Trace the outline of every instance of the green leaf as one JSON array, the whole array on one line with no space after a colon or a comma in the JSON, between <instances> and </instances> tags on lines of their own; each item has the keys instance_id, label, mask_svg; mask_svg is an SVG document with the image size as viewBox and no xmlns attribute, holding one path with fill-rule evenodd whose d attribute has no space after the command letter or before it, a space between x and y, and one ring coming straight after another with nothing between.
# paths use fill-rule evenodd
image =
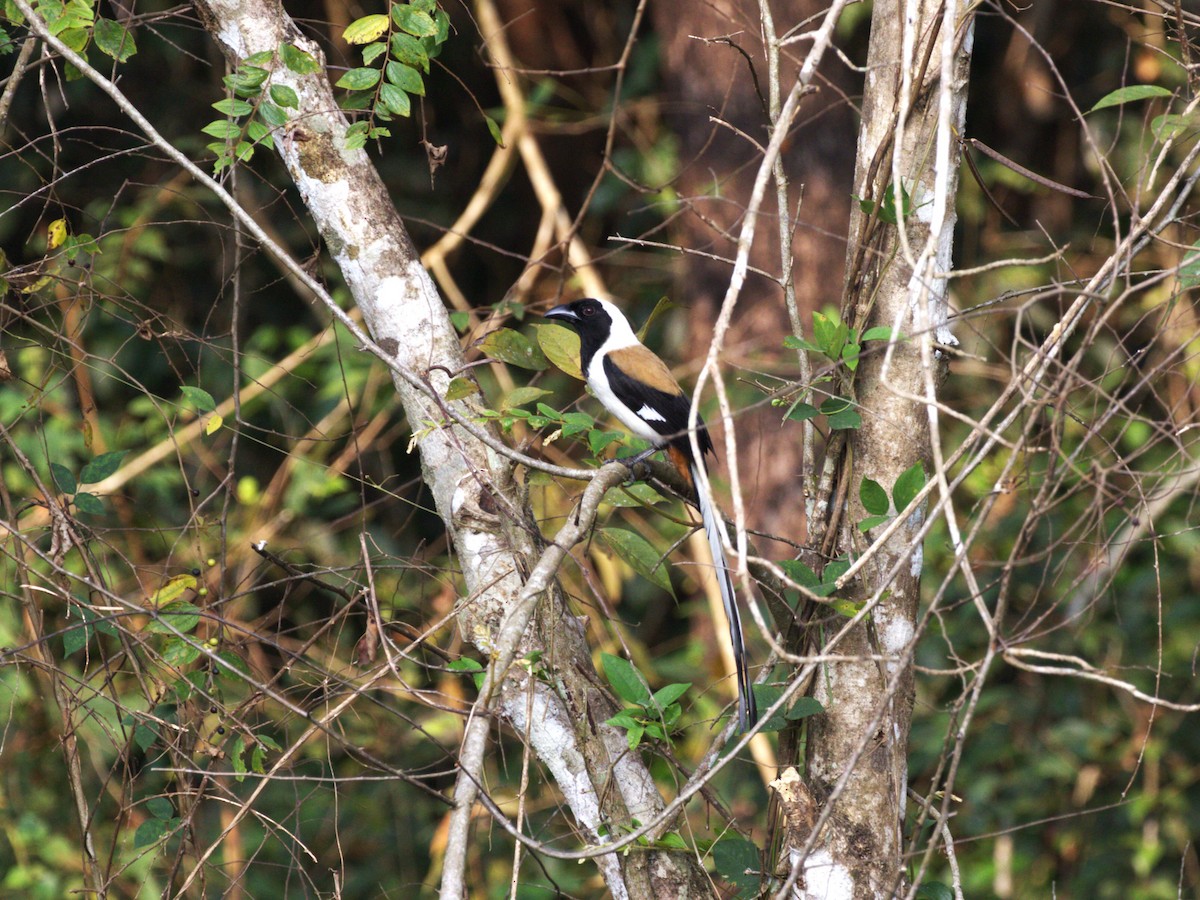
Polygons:
<instances>
[{"instance_id":1,"label":"green leaf","mask_svg":"<svg viewBox=\"0 0 1200 900\"><path fill-rule=\"evenodd\" d=\"M579 380L584 380L580 365L580 344L578 334L569 328L553 324L533 326L537 342L547 359L563 372Z\"/></svg>"},{"instance_id":2,"label":"green leaf","mask_svg":"<svg viewBox=\"0 0 1200 900\"><path fill-rule=\"evenodd\" d=\"M448 401L455 401L480 391L479 385L474 381L468 378L459 376L451 380L447 387L445 398Z\"/></svg>"},{"instance_id":3,"label":"green leaf","mask_svg":"<svg viewBox=\"0 0 1200 900\"><path fill-rule=\"evenodd\" d=\"M98 632L109 636L117 636L119 632L117 628L110 619L97 613L87 606L81 606L77 608L83 619L93 625Z\"/></svg>"},{"instance_id":4,"label":"green leaf","mask_svg":"<svg viewBox=\"0 0 1200 900\"><path fill-rule=\"evenodd\" d=\"M877 482L869 478L864 478L860 485L860 500L865 510L869 513L876 516L886 516L890 510L890 504L886 490Z\"/></svg>"},{"instance_id":5,"label":"green leaf","mask_svg":"<svg viewBox=\"0 0 1200 900\"><path fill-rule=\"evenodd\" d=\"M524 406L552 393L545 389L529 386L514 389L506 397L499 409L504 410ZM557 417L557 412L552 410L550 418Z\"/></svg>"},{"instance_id":6,"label":"green leaf","mask_svg":"<svg viewBox=\"0 0 1200 900\"><path fill-rule=\"evenodd\" d=\"M381 14L373 14L358 19L351 23L343 32L343 39L349 44L354 45L367 44L375 41L387 32L389 25L388 16Z\"/></svg>"},{"instance_id":7,"label":"green leaf","mask_svg":"<svg viewBox=\"0 0 1200 900\"><path fill-rule=\"evenodd\" d=\"M889 224L896 225L902 216L906 221L912 213L911 197L905 188L901 185L901 199L898 208L895 197L894 185L889 184L885 190L883 203L880 212L880 218Z\"/></svg>"},{"instance_id":8,"label":"green leaf","mask_svg":"<svg viewBox=\"0 0 1200 900\"><path fill-rule=\"evenodd\" d=\"M184 601L176 601L168 604L161 609L158 617L150 621L142 633L161 633L172 634L176 632L185 633L191 632L198 625L201 610L191 603Z\"/></svg>"},{"instance_id":9,"label":"green leaf","mask_svg":"<svg viewBox=\"0 0 1200 900\"><path fill-rule=\"evenodd\" d=\"M828 562L822 574L822 581L827 584L832 584L850 569L850 562L846 557L841 557Z\"/></svg>"},{"instance_id":10,"label":"green leaf","mask_svg":"<svg viewBox=\"0 0 1200 900\"><path fill-rule=\"evenodd\" d=\"M191 671L175 681L174 688L177 703L184 703L191 699L194 693L205 691L208 683L208 673L204 671Z\"/></svg>"},{"instance_id":11,"label":"green leaf","mask_svg":"<svg viewBox=\"0 0 1200 900\"><path fill-rule=\"evenodd\" d=\"M391 38L391 55L398 62L429 72L429 56L425 49L420 42L408 34L396 33Z\"/></svg>"},{"instance_id":12,"label":"green leaf","mask_svg":"<svg viewBox=\"0 0 1200 900\"><path fill-rule=\"evenodd\" d=\"M545 369L548 365L546 358L540 349L524 335L512 329L500 328L487 335L480 343L480 349L486 356L520 367L539 371Z\"/></svg>"},{"instance_id":13,"label":"green leaf","mask_svg":"<svg viewBox=\"0 0 1200 900\"><path fill-rule=\"evenodd\" d=\"M241 66L263 67L271 63L275 55L273 51L269 50L265 50L254 53L242 60Z\"/></svg>"},{"instance_id":14,"label":"green leaf","mask_svg":"<svg viewBox=\"0 0 1200 900\"><path fill-rule=\"evenodd\" d=\"M379 82L379 69L368 66L353 68L337 80L336 87L354 91L363 91L376 86Z\"/></svg>"},{"instance_id":15,"label":"green leaf","mask_svg":"<svg viewBox=\"0 0 1200 900\"><path fill-rule=\"evenodd\" d=\"M674 683L666 686L660 689L653 694L651 699L655 707L662 710L674 703L679 699L692 687L691 683Z\"/></svg>"},{"instance_id":16,"label":"green leaf","mask_svg":"<svg viewBox=\"0 0 1200 900\"><path fill-rule=\"evenodd\" d=\"M432 37L437 36L439 28L430 15L406 4L394 3L391 8L392 18L397 27L411 35L418 37Z\"/></svg>"},{"instance_id":17,"label":"green leaf","mask_svg":"<svg viewBox=\"0 0 1200 900\"><path fill-rule=\"evenodd\" d=\"M134 728L133 738L136 745L143 751L149 750L159 738L157 731L153 728L145 724L139 724Z\"/></svg>"},{"instance_id":18,"label":"green leaf","mask_svg":"<svg viewBox=\"0 0 1200 900\"><path fill-rule=\"evenodd\" d=\"M81 484L96 484L116 472L128 451L123 450L106 453L96 457L85 466L80 474L79 480Z\"/></svg>"},{"instance_id":19,"label":"green leaf","mask_svg":"<svg viewBox=\"0 0 1200 900\"><path fill-rule=\"evenodd\" d=\"M926 477L922 462L919 461L899 476L893 489L893 499L897 513L903 511L912 501L924 486L926 481Z\"/></svg>"},{"instance_id":20,"label":"green leaf","mask_svg":"<svg viewBox=\"0 0 1200 900\"><path fill-rule=\"evenodd\" d=\"M923 882L918 888L914 896L916 900L954 900L955 895L952 889L948 886L939 882Z\"/></svg>"},{"instance_id":21,"label":"green leaf","mask_svg":"<svg viewBox=\"0 0 1200 900\"><path fill-rule=\"evenodd\" d=\"M192 639L186 639L172 635L166 638L163 645L162 654L162 661L166 666L178 669L186 666L193 662L201 656L201 650Z\"/></svg>"},{"instance_id":22,"label":"green leaf","mask_svg":"<svg viewBox=\"0 0 1200 900\"><path fill-rule=\"evenodd\" d=\"M244 737L239 734L234 740L231 745L228 754L237 781L242 782L247 771L244 753L246 748Z\"/></svg>"},{"instance_id":23,"label":"green leaf","mask_svg":"<svg viewBox=\"0 0 1200 900\"><path fill-rule=\"evenodd\" d=\"M835 357L838 348L834 347L837 331L838 322L833 321L820 312L813 312L813 335L815 343L821 352L831 357Z\"/></svg>"},{"instance_id":24,"label":"green leaf","mask_svg":"<svg viewBox=\"0 0 1200 900\"><path fill-rule=\"evenodd\" d=\"M170 819L174 814L174 808L170 801L162 797L154 797L146 801L145 806L150 815L157 819Z\"/></svg>"},{"instance_id":25,"label":"green leaf","mask_svg":"<svg viewBox=\"0 0 1200 900\"><path fill-rule=\"evenodd\" d=\"M133 36L122 24L110 19L101 18L96 20L93 31L93 38L98 49L105 54L119 62L124 63L138 51Z\"/></svg>"},{"instance_id":26,"label":"green leaf","mask_svg":"<svg viewBox=\"0 0 1200 900\"><path fill-rule=\"evenodd\" d=\"M808 565L798 560L786 560L778 563L788 578L800 585L811 590L817 588L820 584L820 579Z\"/></svg>"},{"instance_id":27,"label":"green leaf","mask_svg":"<svg viewBox=\"0 0 1200 900\"><path fill-rule=\"evenodd\" d=\"M261 744L256 742L251 754L251 768L254 773L259 774L265 774L265 768L264 764L266 755L266 748Z\"/></svg>"},{"instance_id":28,"label":"green leaf","mask_svg":"<svg viewBox=\"0 0 1200 900\"><path fill-rule=\"evenodd\" d=\"M617 528L604 528L599 531L599 536L610 549L636 572L663 589L673 594L669 576L661 556L647 540L635 532Z\"/></svg>"},{"instance_id":29,"label":"green leaf","mask_svg":"<svg viewBox=\"0 0 1200 900\"><path fill-rule=\"evenodd\" d=\"M289 43L284 43L279 48L281 57L286 67L293 72L303 75L314 74L320 71L320 67L315 58L306 52Z\"/></svg>"},{"instance_id":30,"label":"green leaf","mask_svg":"<svg viewBox=\"0 0 1200 900\"><path fill-rule=\"evenodd\" d=\"M747 874L761 870L761 862L758 848L752 842L739 838L724 838L713 846L712 851L715 868L722 878L750 896L757 894L761 879L758 874Z\"/></svg>"},{"instance_id":31,"label":"green leaf","mask_svg":"<svg viewBox=\"0 0 1200 900\"><path fill-rule=\"evenodd\" d=\"M593 418L586 413L576 411L561 414L563 433L566 436L572 436L589 430L595 427L595 422Z\"/></svg>"},{"instance_id":32,"label":"green leaf","mask_svg":"<svg viewBox=\"0 0 1200 900\"><path fill-rule=\"evenodd\" d=\"M446 41L449 35L450 20L448 15L444 10L438 9L433 13L436 29L436 34L432 37L438 46Z\"/></svg>"},{"instance_id":33,"label":"green leaf","mask_svg":"<svg viewBox=\"0 0 1200 900\"><path fill-rule=\"evenodd\" d=\"M660 837L655 843L656 848L671 850L688 851L691 849L681 835L676 832L668 832Z\"/></svg>"},{"instance_id":34,"label":"green leaf","mask_svg":"<svg viewBox=\"0 0 1200 900\"><path fill-rule=\"evenodd\" d=\"M1200 240L1191 245L1191 249L1184 258L1179 270L1179 279L1181 287L1189 289L1200 285Z\"/></svg>"},{"instance_id":35,"label":"green leaf","mask_svg":"<svg viewBox=\"0 0 1200 900\"><path fill-rule=\"evenodd\" d=\"M475 684L477 690L482 689L485 675L483 667L477 660L466 657L450 661L446 667L452 671L465 673L471 675Z\"/></svg>"},{"instance_id":36,"label":"green leaf","mask_svg":"<svg viewBox=\"0 0 1200 900\"><path fill-rule=\"evenodd\" d=\"M282 108L271 102L262 102L259 108L259 114L264 123L274 128L278 128L286 125L288 118L287 114ZM250 122L248 126L248 133L257 139L254 126L259 123ZM276 89L272 87L272 92Z\"/></svg>"},{"instance_id":37,"label":"green leaf","mask_svg":"<svg viewBox=\"0 0 1200 900\"><path fill-rule=\"evenodd\" d=\"M214 411L216 407L216 403L211 394L204 390L197 387L189 386L181 386L181 392L186 400L200 413L205 413Z\"/></svg>"},{"instance_id":38,"label":"green leaf","mask_svg":"<svg viewBox=\"0 0 1200 900\"><path fill-rule=\"evenodd\" d=\"M812 697L805 696L799 698L787 712L786 717L788 720L795 721L817 714L824 712L824 707L819 701Z\"/></svg>"},{"instance_id":39,"label":"green leaf","mask_svg":"<svg viewBox=\"0 0 1200 900\"><path fill-rule=\"evenodd\" d=\"M861 346L856 343L847 343L842 347L841 354L841 359L851 371L856 370L861 350Z\"/></svg>"},{"instance_id":40,"label":"green leaf","mask_svg":"<svg viewBox=\"0 0 1200 900\"><path fill-rule=\"evenodd\" d=\"M134 850L155 844L168 833L168 821L156 818L149 818L142 822L137 829L134 836Z\"/></svg>"},{"instance_id":41,"label":"green leaf","mask_svg":"<svg viewBox=\"0 0 1200 900\"><path fill-rule=\"evenodd\" d=\"M414 67L397 62L389 61L385 68L387 80L408 93L420 96L425 96L425 87L420 73Z\"/></svg>"},{"instance_id":42,"label":"green leaf","mask_svg":"<svg viewBox=\"0 0 1200 900\"><path fill-rule=\"evenodd\" d=\"M838 397L830 397L821 404L820 412L826 416L830 429L855 429L861 427L861 417L849 399Z\"/></svg>"},{"instance_id":43,"label":"green leaf","mask_svg":"<svg viewBox=\"0 0 1200 900\"><path fill-rule=\"evenodd\" d=\"M96 515L100 515L105 513L106 509L103 503L94 493L86 492L79 492L74 495L74 503L77 510L84 513Z\"/></svg>"},{"instance_id":44,"label":"green leaf","mask_svg":"<svg viewBox=\"0 0 1200 900\"><path fill-rule=\"evenodd\" d=\"M1195 129L1197 125L1197 119L1193 116L1171 114L1156 116L1151 122L1151 130L1157 140L1165 141L1182 133Z\"/></svg>"},{"instance_id":45,"label":"green leaf","mask_svg":"<svg viewBox=\"0 0 1200 900\"><path fill-rule=\"evenodd\" d=\"M224 115L236 117L241 117L250 114L253 110L252 105L246 101L234 98L226 98L211 104L212 108Z\"/></svg>"},{"instance_id":46,"label":"green leaf","mask_svg":"<svg viewBox=\"0 0 1200 900\"><path fill-rule=\"evenodd\" d=\"M622 432L594 430L588 433L589 449L594 456L599 456L600 453L612 443L621 441L626 435Z\"/></svg>"},{"instance_id":47,"label":"green leaf","mask_svg":"<svg viewBox=\"0 0 1200 900\"><path fill-rule=\"evenodd\" d=\"M501 129L498 123L490 116L484 115L485 123L494 142L498 146L503 148L505 146Z\"/></svg>"},{"instance_id":48,"label":"green leaf","mask_svg":"<svg viewBox=\"0 0 1200 900\"><path fill-rule=\"evenodd\" d=\"M1164 87L1153 85L1134 85L1117 89L1107 94L1093 105L1088 112L1094 112L1102 109L1120 105L1130 102L1157 97L1172 97L1172 92Z\"/></svg>"},{"instance_id":49,"label":"green leaf","mask_svg":"<svg viewBox=\"0 0 1200 900\"><path fill-rule=\"evenodd\" d=\"M639 722L632 712L626 710L622 710L607 720L605 724L627 730L638 726Z\"/></svg>"},{"instance_id":50,"label":"green leaf","mask_svg":"<svg viewBox=\"0 0 1200 900\"><path fill-rule=\"evenodd\" d=\"M873 515L864 518L858 522L857 526L860 532L865 534L871 529L879 526L889 521L891 517L887 515Z\"/></svg>"},{"instance_id":51,"label":"green leaf","mask_svg":"<svg viewBox=\"0 0 1200 900\"><path fill-rule=\"evenodd\" d=\"M64 657L69 657L85 647L92 637L92 626L85 624L69 627L63 633L62 638Z\"/></svg>"},{"instance_id":52,"label":"green leaf","mask_svg":"<svg viewBox=\"0 0 1200 900\"><path fill-rule=\"evenodd\" d=\"M224 119L222 120L215 120L204 126L201 130L204 133L222 140L231 140L240 136L241 130L239 126L234 122Z\"/></svg>"},{"instance_id":53,"label":"green leaf","mask_svg":"<svg viewBox=\"0 0 1200 900\"><path fill-rule=\"evenodd\" d=\"M645 705L650 701L651 695L645 681L632 664L623 658L607 653L601 653L602 665L606 677L616 694L627 703Z\"/></svg>"},{"instance_id":54,"label":"green leaf","mask_svg":"<svg viewBox=\"0 0 1200 900\"><path fill-rule=\"evenodd\" d=\"M776 703L784 692L784 686L777 684L753 684L752 688L757 707L764 712ZM785 711L781 710L762 720L760 730L766 732L778 732L787 727Z\"/></svg>"},{"instance_id":55,"label":"green leaf","mask_svg":"<svg viewBox=\"0 0 1200 900\"><path fill-rule=\"evenodd\" d=\"M674 303L666 296L661 296L649 316L642 325L637 334L638 339L644 341L650 328L657 319L674 307Z\"/></svg>"},{"instance_id":56,"label":"green leaf","mask_svg":"<svg viewBox=\"0 0 1200 900\"><path fill-rule=\"evenodd\" d=\"M270 130L264 123L254 120L248 122L246 127L247 135L254 143L260 143L270 138Z\"/></svg>"},{"instance_id":57,"label":"green leaf","mask_svg":"<svg viewBox=\"0 0 1200 900\"><path fill-rule=\"evenodd\" d=\"M887 326L876 326L869 329L861 336L860 341L863 342L874 340L882 340L889 341L893 339L893 333L896 341L905 340L904 335Z\"/></svg>"},{"instance_id":58,"label":"green leaf","mask_svg":"<svg viewBox=\"0 0 1200 900\"><path fill-rule=\"evenodd\" d=\"M75 478L72 472L64 466L58 463L51 462L49 466L52 479L55 484L62 493L67 494L74 494L78 486Z\"/></svg>"},{"instance_id":59,"label":"green leaf","mask_svg":"<svg viewBox=\"0 0 1200 900\"><path fill-rule=\"evenodd\" d=\"M370 65L381 55L386 51L388 45L384 42L375 42L367 45L362 49L362 53L364 65Z\"/></svg>"},{"instance_id":60,"label":"green leaf","mask_svg":"<svg viewBox=\"0 0 1200 900\"><path fill-rule=\"evenodd\" d=\"M820 410L808 403L804 402L799 402L794 404L788 412L785 418L791 420L803 422L816 417L820 414Z\"/></svg>"},{"instance_id":61,"label":"green leaf","mask_svg":"<svg viewBox=\"0 0 1200 900\"><path fill-rule=\"evenodd\" d=\"M407 117L411 114L411 102L409 96L400 88L390 83L385 83L380 86L379 95L380 102L385 106L388 111L395 115Z\"/></svg>"},{"instance_id":62,"label":"green leaf","mask_svg":"<svg viewBox=\"0 0 1200 900\"><path fill-rule=\"evenodd\" d=\"M369 124L365 122L356 122L348 127L346 133L346 144L348 149L354 149L364 146L367 139Z\"/></svg>"},{"instance_id":63,"label":"green leaf","mask_svg":"<svg viewBox=\"0 0 1200 900\"><path fill-rule=\"evenodd\" d=\"M786 335L783 340L783 346L788 349L802 349L811 352L815 352L819 353L823 352L822 348L807 340L793 335Z\"/></svg>"},{"instance_id":64,"label":"green leaf","mask_svg":"<svg viewBox=\"0 0 1200 900\"><path fill-rule=\"evenodd\" d=\"M257 66L244 64L233 73L223 79L224 84L240 96L246 97L256 95L269 76L268 70Z\"/></svg>"},{"instance_id":65,"label":"green leaf","mask_svg":"<svg viewBox=\"0 0 1200 900\"><path fill-rule=\"evenodd\" d=\"M646 730L645 726L639 722L630 727L627 732L627 742L630 750L636 750L639 745Z\"/></svg>"},{"instance_id":66,"label":"green leaf","mask_svg":"<svg viewBox=\"0 0 1200 900\"><path fill-rule=\"evenodd\" d=\"M269 750L277 752L282 752L282 746L268 735L260 732L256 737L260 744L261 744Z\"/></svg>"},{"instance_id":67,"label":"green leaf","mask_svg":"<svg viewBox=\"0 0 1200 900\"><path fill-rule=\"evenodd\" d=\"M216 660L218 664L216 671L221 677L238 681L250 678L252 674L248 665L243 659L233 652L223 649L216 654Z\"/></svg>"},{"instance_id":68,"label":"green leaf","mask_svg":"<svg viewBox=\"0 0 1200 900\"><path fill-rule=\"evenodd\" d=\"M198 585L197 578L189 573L174 576L152 594L148 599L149 604L156 608L164 608L168 605L176 602L186 590L194 590Z\"/></svg>"}]
</instances>

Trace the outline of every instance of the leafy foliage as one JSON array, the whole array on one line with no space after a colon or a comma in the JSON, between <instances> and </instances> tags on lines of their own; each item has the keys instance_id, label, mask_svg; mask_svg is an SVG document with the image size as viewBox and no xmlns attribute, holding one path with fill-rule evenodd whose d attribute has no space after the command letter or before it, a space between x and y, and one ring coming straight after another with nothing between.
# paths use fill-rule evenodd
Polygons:
<instances>
[{"instance_id":1,"label":"leafy foliage","mask_svg":"<svg viewBox=\"0 0 1200 900\"><path fill-rule=\"evenodd\" d=\"M372 14L356 20L344 30L343 39L349 44L362 46L363 66L349 69L335 83L349 93L344 103L345 109L367 111L367 118L354 123L347 132L346 149L360 149L369 140L390 136L390 130L376 123L390 121L393 116L408 117L412 112L412 97L423 97L425 93L424 75L430 72L430 60L437 58L450 34L449 16L436 6L435 0L416 0L412 3L391 2L390 15Z\"/></svg>"}]
</instances>

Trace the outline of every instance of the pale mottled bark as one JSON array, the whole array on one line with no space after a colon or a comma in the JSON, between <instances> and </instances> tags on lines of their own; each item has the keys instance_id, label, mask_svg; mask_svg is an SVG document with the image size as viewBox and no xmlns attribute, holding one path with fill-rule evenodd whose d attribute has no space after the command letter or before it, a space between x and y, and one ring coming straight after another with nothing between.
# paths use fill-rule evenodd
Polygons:
<instances>
[{"instance_id":1,"label":"pale mottled bark","mask_svg":"<svg viewBox=\"0 0 1200 900\"><path fill-rule=\"evenodd\" d=\"M932 340L953 340L943 326L945 281L937 276L949 270L959 154L951 135L961 132L971 43L969 18L955 18L956 2L944 6L932 0L877 0L874 6L854 191L861 197L882 198L886 186L898 180L911 197L914 211L897 227L854 213L847 277L846 317L860 328L897 325L910 340L864 358L853 383L861 409L863 426L851 433L850 452L838 476L850 482L838 534L839 552L870 559L846 588L846 595L863 601L879 597L867 626L859 627L839 645L839 652L864 656L863 661L830 663L816 677L815 695L827 709L810 724L807 779L817 796L827 800L827 821L802 867L806 896L828 898L891 897L901 884L908 740L913 698L911 655L919 597L922 514L916 513L878 547L860 534L856 524L867 515L857 500L862 479L869 477L890 490L900 475L917 461L930 467L930 413L940 362L932 349Z\"/></svg>"}]
</instances>

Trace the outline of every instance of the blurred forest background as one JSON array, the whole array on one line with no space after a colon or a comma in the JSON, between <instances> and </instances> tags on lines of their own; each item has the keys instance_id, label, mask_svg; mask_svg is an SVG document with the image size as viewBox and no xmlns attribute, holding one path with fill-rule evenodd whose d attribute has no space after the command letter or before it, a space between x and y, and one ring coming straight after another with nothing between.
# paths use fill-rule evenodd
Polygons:
<instances>
[{"instance_id":1,"label":"blurred forest background","mask_svg":"<svg viewBox=\"0 0 1200 900\"><path fill-rule=\"evenodd\" d=\"M189 896L390 897L431 895L437 883L464 706L475 694L467 649L451 623L457 574L410 441L386 371L233 224L225 208L136 132L110 101L33 41L11 3L2 3L0 145L0 329L0 897L60 898L82 890L81 809L114 897L169 896L194 871ZM953 762L954 847L966 897L1200 897L1200 732L1194 712L1200 616L1198 206L1191 197L1155 239L1119 260L1121 273L1052 370L1051 389L1013 425L1024 441L1008 440L966 479L954 499L971 535L969 557L1010 651L979 669L990 636L950 564L954 553L940 523L924 546L929 615L919 649L909 780L921 796L942 789ZM705 353L765 124L757 5L491 0L444 5L452 30L411 108L370 151L471 348L500 324L530 335L536 312L580 291L579 259L589 259L638 325L667 297L647 337L688 385ZM1199 138L1196 3L999 2L978 5L956 247L953 328L960 340L941 399L964 419L943 419L943 449L952 449L1114 250L1115 238ZM651 579L599 540L566 572L596 653L628 654L654 685L691 682L681 731L653 767L666 792L703 756L728 696L705 601L686 565L665 566ZM850 5L784 155L798 210L793 250L802 320L840 301L869 4ZM751 527L786 539L762 550L784 560L805 540L799 426L768 398L797 375L780 288L764 275L748 286L723 358L739 420L742 477ZM95 6L136 40L136 54L116 64L97 32L87 51L163 135L206 168L227 65L188 7L146 1ZM546 437L582 393L561 371L483 363L477 374L513 442L557 462L611 455L615 446ZM256 219L340 299L348 296L286 175L267 146L220 176ZM512 839L482 822L470 866L479 897L596 897L603 889L594 868L528 854L514 877ZM546 841L577 847L554 792L510 735L489 762L488 787ZM749 753L712 783L725 807L689 806L688 841L716 841L731 827L762 846L769 796ZM293 0L287 7L337 70L362 65L342 30L377 9L354 2ZM677 505L645 504L615 500L607 521L667 552L682 534ZM528 486L544 529L553 528L579 487L533 476ZM482 48L485 16L498 16L515 67L498 76ZM375 625L400 647L431 631L418 652L389 666L368 651ZM778 31L805 30L819 3L772 3ZM90 602L81 577L164 619ZM777 270L778 251L765 239L753 264ZM951 882L945 854L925 877ZM468 224L459 219L475 197L489 200ZM1151 86L1096 109L1113 90ZM70 517L50 515L47 496L66 502Z\"/></svg>"}]
</instances>

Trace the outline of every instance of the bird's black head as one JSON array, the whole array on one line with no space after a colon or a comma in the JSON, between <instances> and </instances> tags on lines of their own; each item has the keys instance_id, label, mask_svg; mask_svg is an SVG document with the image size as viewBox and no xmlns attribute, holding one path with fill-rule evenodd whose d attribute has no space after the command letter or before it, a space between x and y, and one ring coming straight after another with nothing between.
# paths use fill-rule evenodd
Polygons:
<instances>
[{"instance_id":1,"label":"bird's black head","mask_svg":"<svg viewBox=\"0 0 1200 900\"><path fill-rule=\"evenodd\" d=\"M544 314L544 318L551 320L571 328L579 334L581 346L581 365L585 373L594 355L604 344L612 330L614 320L606 302L591 298L585 298L555 307Z\"/></svg>"}]
</instances>

